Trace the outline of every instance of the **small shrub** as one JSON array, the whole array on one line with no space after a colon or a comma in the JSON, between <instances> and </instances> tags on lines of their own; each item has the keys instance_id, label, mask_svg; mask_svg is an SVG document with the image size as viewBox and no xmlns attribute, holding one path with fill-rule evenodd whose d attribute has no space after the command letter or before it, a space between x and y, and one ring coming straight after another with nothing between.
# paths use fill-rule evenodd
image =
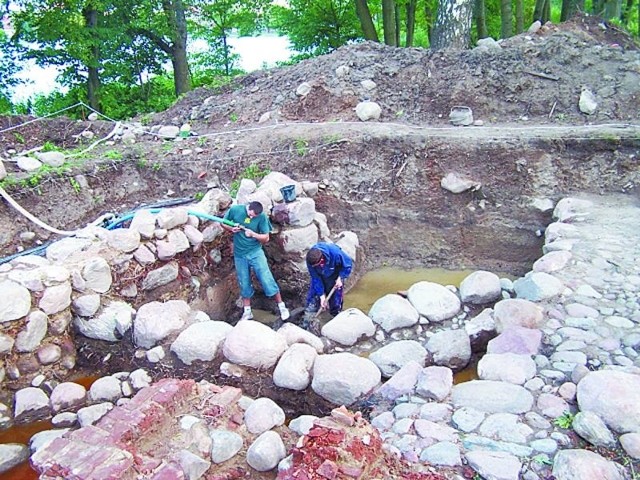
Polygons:
<instances>
[{"instance_id":1,"label":"small shrub","mask_svg":"<svg viewBox=\"0 0 640 480\"><path fill-rule=\"evenodd\" d=\"M110 150L106 152L105 151L105 156L107 159L114 160L118 161L123 159L123 157L122 153L116 150Z\"/></svg>"},{"instance_id":2,"label":"small shrub","mask_svg":"<svg viewBox=\"0 0 640 480\"><path fill-rule=\"evenodd\" d=\"M297 139L294 143L295 150L299 157L300 156L305 156L308 152L308 142L303 139Z\"/></svg>"},{"instance_id":3,"label":"small shrub","mask_svg":"<svg viewBox=\"0 0 640 480\"><path fill-rule=\"evenodd\" d=\"M76 193L77 194L79 194L80 193L82 188L80 184L75 178L71 177L70 176L69 180L72 187Z\"/></svg>"},{"instance_id":4,"label":"small shrub","mask_svg":"<svg viewBox=\"0 0 640 480\"><path fill-rule=\"evenodd\" d=\"M272 171L268 168L262 169L258 164L252 164L245 168L238 179L233 180L230 187L229 193L234 199L236 196L242 179L248 179L256 181L256 183L270 173Z\"/></svg>"},{"instance_id":5,"label":"small shrub","mask_svg":"<svg viewBox=\"0 0 640 480\"><path fill-rule=\"evenodd\" d=\"M60 151L62 150L53 143L49 141L48 141L46 142L45 142L42 148L43 153L44 152L56 151Z\"/></svg>"},{"instance_id":6,"label":"small shrub","mask_svg":"<svg viewBox=\"0 0 640 480\"><path fill-rule=\"evenodd\" d=\"M553 424L562 429L567 429L571 428L575 415L568 411L565 411L561 416L554 419Z\"/></svg>"}]
</instances>

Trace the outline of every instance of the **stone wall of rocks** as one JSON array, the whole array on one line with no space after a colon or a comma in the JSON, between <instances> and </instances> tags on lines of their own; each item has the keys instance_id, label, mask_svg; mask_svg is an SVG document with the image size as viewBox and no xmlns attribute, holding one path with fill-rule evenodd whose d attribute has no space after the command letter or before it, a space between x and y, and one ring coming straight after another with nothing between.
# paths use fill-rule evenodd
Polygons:
<instances>
[{"instance_id":1,"label":"stone wall of rocks","mask_svg":"<svg viewBox=\"0 0 640 480\"><path fill-rule=\"evenodd\" d=\"M187 267L190 257L199 257L213 270L222 260L223 248L229 239L221 240L223 230L218 222L207 220L207 216L220 216L233 201L228 194L213 188L197 205L153 210L139 210L133 214L128 227L108 229L90 225L74 237L65 238L49 246L44 257L29 255L17 258L0 266L0 376L0 386L14 389L28 385L38 385L51 377L66 378L73 371L76 361L76 352L73 340L75 333L106 342L117 342L133 327L136 345L149 349L170 335L174 336L193 324L193 330L203 327L197 323L210 319L209 312L227 328L225 313L238 297L235 277L230 275L227 282L210 285ZM320 239L331 241L331 233L323 215L316 211L312 196L318 191L318 184L297 182L283 174L272 172L259 185L247 180L242 182L238 198L240 202L261 201L267 212L272 211L277 230L268 252L277 267L290 268L289 283L306 283L303 273L305 250ZM197 302L202 309L192 309L183 299L190 297L216 297L215 289L226 292L227 305ZM340 245L356 259L358 246L357 237L347 232L340 237ZM292 202L284 204L280 187L294 184L298 198Z\"/></svg>"},{"instance_id":2,"label":"stone wall of rocks","mask_svg":"<svg viewBox=\"0 0 640 480\"><path fill-rule=\"evenodd\" d=\"M626 198L613 207L583 200L565 199L554 208L555 222L547 227L544 254L527 275L513 282L481 270L466 277L458 288L418 281L404 295L390 294L378 300L368 313L349 308L322 326L320 338L289 322L276 331L256 321L243 321L235 325L194 317L185 301L152 302L139 308L131 325L134 340L152 364L170 351L185 364L221 358L220 373L250 378L255 370L270 371L275 385L304 395L308 388L331 403L369 409L387 453L420 466L460 467L465 463L484 478L537 480L553 476L558 480L602 478L625 479L625 466L584 447L588 445L619 450L631 462L640 460L640 355L640 306L637 301L640 277L635 259L638 254L638 231L630 232L615 221L618 217L640 223L640 209ZM454 373L468 366L474 352L485 352L477 366L478 380L453 385ZM276 437L268 441L274 454L265 464L273 468L285 456ZM167 327L160 319L166 310L176 322ZM33 402L20 402L20 414L26 414ZM266 405L259 409L264 415L273 410Z\"/></svg>"}]
</instances>

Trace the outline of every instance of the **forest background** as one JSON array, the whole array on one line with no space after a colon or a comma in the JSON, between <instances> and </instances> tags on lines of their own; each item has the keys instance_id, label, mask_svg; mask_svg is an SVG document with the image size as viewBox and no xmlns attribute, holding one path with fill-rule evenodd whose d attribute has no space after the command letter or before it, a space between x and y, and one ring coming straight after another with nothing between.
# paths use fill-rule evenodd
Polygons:
<instances>
[{"instance_id":1,"label":"forest background","mask_svg":"<svg viewBox=\"0 0 640 480\"><path fill-rule=\"evenodd\" d=\"M564 22L578 11L599 16L616 28L623 28L636 37L640 36L640 0L287 0L69 0L7 0L4 4L4 29L0 30L0 114L29 114L44 116L66 109L81 102L112 119L122 119L166 109L180 96L197 87L223 88L244 71L239 68L239 58L229 43L230 36L260 35L268 30L287 37L295 51L290 63L330 52L345 44L369 40L397 47L450 48L469 48L482 38L502 39L521 33L535 21ZM29 59L42 67L54 66L61 72L57 80L65 89L16 103L12 102L10 92L19 80L16 74ZM79 118L87 114L87 108L65 110L66 115ZM204 51L192 52L189 46L196 41L206 44Z\"/></svg>"}]
</instances>

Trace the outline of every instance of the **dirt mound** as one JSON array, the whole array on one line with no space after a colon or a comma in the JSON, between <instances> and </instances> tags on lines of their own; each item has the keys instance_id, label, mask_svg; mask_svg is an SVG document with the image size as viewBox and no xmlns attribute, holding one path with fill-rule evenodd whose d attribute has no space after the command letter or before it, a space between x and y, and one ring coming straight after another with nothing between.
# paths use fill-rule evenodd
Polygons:
<instances>
[{"instance_id":1,"label":"dirt mound","mask_svg":"<svg viewBox=\"0 0 640 480\"><path fill-rule=\"evenodd\" d=\"M182 97L173 107L154 116L153 125L191 123L195 136L182 142L165 142L151 135L137 135L134 145L104 142L63 173L20 186L13 192L27 210L56 228L73 230L112 210L123 212L162 199L193 196L215 186L228 187L251 165L289 174L292 178L322 181L328 186L316 199L318 209L328 216L333 230L348 229L356 232L367 250L368 265L475 267L517 273L526 271L539 252L541 240L531 234L544 228L550 217L530 208L532 198L547 197L554 201L571 192L636 191L639 181L636 165L637 133L617 131L614 126L598 131L598 124L638 123L640 108L640 54L629 36L593 17L580 16L567 23L543 26L538 32L522 34L500 42L500 48L434 52L416 48L396 48L370 42L345 46L332 53L295 65L246 75L223 89L200 88ZM92 143L80 134L89 128L100 139L114 128L111 122L74 122L63 118L38 121L7 131L27 118L1 118L0 139L7 160L18 152L40 147L48 141L67 149ZM35 227L3 203L0 207L0 249L8 255L51 239L52 235ZM483 188L454 196L440 188L440 180L451 171L474 180ZM469 106L486 127L449 129L449 112L455 105ZM379 122L359 122L353 108L366 97L382 108ZM583 86L594 92L598 107L593 116L581 113L577 104ZM312 88L302 97L295 92L304 81ZM5 161L7 171L19 176L16 165ZM30 235L20 238L22 232L36 231L35 239Z\"/></svg>"},{"instance_id":2,"label":"dirt mound","mask_svg":"<svg viewBox=\"0 0 640 480\"><path fill-rule=\"evenodd\" d=\"M578 124L616 120L623 121L637 119L640 99L636 77L640 71L638 47L628 35L594 17L578 16L574 20L558 25L545 25L536 33L522 34L500 42L500 48L488 50L478 48L467 51L434 51L416 48L397 48L369 42L345 46L328 55L307 60L296 65L265 72L257 72L242 78L222 94L204 89L193 92L168 110L156 116L154 120L159 123L193 122L199 131L229 128L255 123L264 113L271 112L271 121L318 122L357 121L353 109L360 100L369 99L382 107L381 121L425 125L445 125L452 106L461 105L471 107L476 118L493 123L527 121L541 123L557 122ZM598 100L598 112L588 117L578 110L578 101L582 87L591 89ZM303 81L311 85L310 93L301 98L294 92ZM335 72L341 66L348 66L348 72ZM363 81L373 81L376 86L366 85Z\"/></svg>"}]
</instances>

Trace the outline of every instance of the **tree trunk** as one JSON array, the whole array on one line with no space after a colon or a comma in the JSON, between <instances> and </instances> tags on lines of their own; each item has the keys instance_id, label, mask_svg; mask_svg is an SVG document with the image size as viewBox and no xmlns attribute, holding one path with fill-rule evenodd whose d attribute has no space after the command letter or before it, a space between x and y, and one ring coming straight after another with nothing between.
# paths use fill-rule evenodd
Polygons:
<instances>
[{"instance_id":1,"label":"tree trunk","mask_svg":"<svg viewBox=\"0 0 640 480\"><path fill-rule=\"evenodd\" d=\"M622 19L623 23L627 28L628 30L629 25L629 21L631 14L633 6L634 0L627 0L625 8L623 10L622 15Z\"/></svg>"},{"instance_id":2,"label":"tree trunk","mask_svg":"<svg viewBox=\"0 0 640 480\"><path fill-rule=\"evenodd\" d=\"M222 36L223 46L224 63L225 67L225 75L228 77L230 74L229 50L226 33L223 32Z\"/></svg>"},{"instance_id":3,"label":"tree trunk","mask_svg":"<svg viewBox=\"0 0 640 480\"><path fill-rule=\"evenodd\" d=\"M534 10L533 17L533 21L539 21L543 24L544 8L546 0L536 0Z\"/></svg>"},{"instance_id":4,"label":"tree trunk","mask_svg":"<svg viewBox=\"0 0 640 480\"><path fill-rule=\"evenodd\" d=\"M176 97L191 90L191 81L187 58L187 28L183 0L163 0L163 9L167 18L170 34L172 38L171 55L171 59L174 71L174 85Z\"/></svg>"},{"instance_id":5,"label":"tree trunk","mask_svg":"<svg viewBox=\"0 0 640 480\"><path fill-rule=\"evenodd\" d=\"M544 8L543 13L543 18L542 23L544 24L550 21L550 0L545 0Z\"/></svg>"},{"instance_id":6,"label":"tree trunk","mask_svg":"<svg viewBox=\"0 0 640 480\"><path fill-rule=\"evenodd\" d=\"M100 56L99 40L97 37L96 30L98 26L98 13L95 8L87 7L82 11L91 41L89 42L90 58L87 64L87 98L90 107L98 112L101 111L99 98L100 82L99 72Z\"/></svg>"},{"instance_id":7,"label":"tree trunk","mask_svg":"<svg viewBox=\"0 0 640 480\"><path fill-rule=\"evenodd\" d=\"M516 34L521 34L524 30L524 0L515 0L515 6Z\"/></svg>"},{"instance_id":8,"label":"tree trunk","mask_svg":"<svg viewBox=\"0 0 640 480\"><path fill-rule=\"evenodd\" d=\"M417 0L409 0L406 7L406 40L405 42L407 48L413 46L414 38Z\"/></svg>"},{"instance_id":9,"label":"tree trunk","mask_svg":"<svg viewBox=\"0 0 640 480\"><path fill-rule=\"evenodd\" d=\"M369 40L379 42L379 39L372 18L367 2L367 0L355 0L356 10L357 15L360 23L365 40Z\"/></svg>"},{"instance_id":10,"label":"tree trunk","mask_svg":"<svg viewBox=\"0 0 640 480\"><path fill-rule=\"evenodd\" d=\"M395 26L395 0L382 0L383 25L384 39L385 44L389 45L394 46L396 45L395 41L396 37Z\"/></svg>"},{"instance_id":11,"label":"tree trunk","mask_svg":"<svg viewBox=\"0 0 640 480\"><path fill-rule=\"evenodd\" d=\"M512 16L512 11L511 0L500 0L501 14L501 38L510 38L513 34L513 30L512 23L513 25Z\"/></svg>"},{"instance_id":12,"label":"tree trunk","mask_svg":"<svg viewBox=\"0 0 640 480\"><path fill-rule=\"evenodd\" d=\"M395 45L397 46L401 46L400 39L400 33L401 29L400 20L400 13L398 4L394 2L394 8L395 30Z\"/></svg>"},{"instance_id":13,"label":"tree trunk","mask_svg":"<svg viewBox=\"0 0 640 480\"><path fill-rule=\"evenodd\" d=\"M430 46L432 42L433 29L433 25L435 24L435 14L431 7L430 2L425 2L425 8L424 10L426 22L426 26L425 28L427 37L429 41Z\"/></svg>"},{"instance_id":14,"label":"tree trunk","mask_svg":"<svg viewBox=\"0 0 640 480\"><path fill-rule=\"evenodd\" d=\"M470 39L471 22L473 14L474 0L442 0L438 8L436 20L432 35L431 48L435 50L450 48L464 49L469 47Z\"/></svg>"},{"instance_id":15,"label":"tree trunk","mask_svg":"<svg viewBox=\"0 0 640 480\"><path fill-rule=\"evenodd\" d=\"M486 20L485 0L475 0L474 10L476 25L478 39L486 38L489 36Z\"/></svg>"},{"instance_id":16,"label":"tree trunk","mask_svg":"<svg viewBox=\"0 0 640 480\"><path fill-rule=\"evenodd\" d=\"M604 12L603 17L608 20L617 19L621 18L621 0L605 0L604 5Z\"/></svg>"},{"instance_id":17,"label":"tree trunk","mask_svg":"<svg viewBox=\"0 0 640 480\"><path fill-rule=\"evenodd\" d=\"M603 15L604 7L604 0L593 0L592 3L592 13L597 16L601 16Z\"/></svg>"},{"instance_id":18,"label":"tree trunk","mask_svg":"<svg viewBox=\"0 0 640 480\"><path fill-rule=\"evenodd\" d=\"M584 10L584 4L583 0L581 6L579 0L562 0L561 19L562 22L569 20L578 10Z\"/></svg>"}]
</instances>

